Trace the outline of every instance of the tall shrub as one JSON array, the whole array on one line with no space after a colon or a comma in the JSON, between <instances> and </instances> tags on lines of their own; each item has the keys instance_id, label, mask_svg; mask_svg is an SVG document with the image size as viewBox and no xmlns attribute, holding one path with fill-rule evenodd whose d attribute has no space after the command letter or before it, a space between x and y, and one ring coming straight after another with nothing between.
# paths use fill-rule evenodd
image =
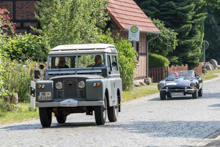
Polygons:
<instances>
[{"instance_id":1,"label":"tall shrub","mask_svg":"<svg viewBox=\"0 0 220 147\"><path fill-rule=\"evenodd\" d=\"M152 53L158 54L168 58L170 61L177 62L178 60L178 56L169 56L169 53L172 53L176 48L177 45L178 47L178 41L177 37L178 33L176 33L173 29L167 28L165 26L164 22L157 19L152 19L153 22L161 32L161 33L158 38L157 38L153 40L149 43L149 51ZM147 38L151 38L155 36L155 34L147 34Z\"/></svg>"},{"instance_id":2,"label":"tall shrub","mask_svg":"<svg viewBox=\"0 0 220 147\"><path fill-rule=\"evenodd\" d=\"M105 35L103 35L103 31L106 25L106 23L109 19L108 13L105 12L108 2L105 0L96 0L94 3L94 0L62 0L64 1L58 0L41 0L37 5L37 9L40 15L36 16L41 23L42 29L33 29L37 32L43 36L51 49L54 47L61 44L71 44L94 43L102 42Z\"/></svg>"},{"instance_id":3,"label":"tall shrub","mask_svg":"<svg viewBox=\"0 0 220 147\"><path fill-rule=\"evenodd\" d=\"M40 36L35 35L28 33L30 34L19 35L17 34L12 37L8 37L7 40L7 41L3 47L3 50L8 57L9 58L12 60L20 60L24 61L28 59L35 60L33 61L46 60L47 52L49 51L45 44L45 43L42 37Z\"/></svg>"},{"instance_id":4,"label":"tall shrub","mask_svg":"<svg viewBox=\"0 0 220 147\"><path fill-rule=\"evenodd\" d=\"M16 29L12 21L10 21L9 12L7 9L1 9L0 7L0 33L1 35L5 34L6 35L8 33L12 35L15 33L15 29Z\"/></svg>"},{"instance_id":5,"label":"tall shrub","mask_svg":"<svg viewBox=\"0 0 220 147\"><path fill-rule=\"evenodd\" d=\"M38 68L38 63L30 60L26 60L25 62L13 60L14 61L8 60L6 60L3 66L4 68L3 75L2 73L3 78L4 86L5 91L11 93L18 93L19 101L29 101L30 95L30 89L31 78L33 78L33 70L37 68Z\"/></svg>"},{"instance_id":6,"label":"tall shrub","mask_svg":"<svg viewBox=\"0 0 220 147\"><path fill-rule=\"evenodd\" d=\"M149 53L149 66L150 68L155 67L160 67L169 66L170 63L168 59L165 57L164 56L152 53Z\"/></svg>"},{"instance_id":7,"label":"tall shrub","mask_svg":"<svg viewBox=\"0 0 220 147\"><path fill-rule=\"evenodd\" d=\"M5 91L3 85L4 84L2 76L3 68L3 58L5 54L3 51L3 49L6 43L7 43L6 39L7 37L7 33L14 34L14 30L15 28L13 24L13 22L10 22L10 18L8 14L9 14L8 10L6 9L1 9L0 7L0 98Z\"/></svg>"},{"instance_id":8,"label":"tall shrub","mask_svg":"<svg viewBox=\"0 0 220 147\"><path fill-rule=\"evenodd\" d=\"M118 53L118 58L120 70L120 74L122 79L123 90L130 90L132 88L134 75L135 73L136 64L137 64L136 52L133 48L131 43L127 40L122 39L118 39L115 41L115 45L117 49Z\"/></svg>"}]
</instances>

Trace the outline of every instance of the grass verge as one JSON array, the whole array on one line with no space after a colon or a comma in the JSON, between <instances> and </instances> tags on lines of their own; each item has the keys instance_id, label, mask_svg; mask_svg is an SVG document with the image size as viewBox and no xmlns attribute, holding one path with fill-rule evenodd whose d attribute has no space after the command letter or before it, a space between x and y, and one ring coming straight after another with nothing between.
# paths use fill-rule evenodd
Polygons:
<instances>
[{"instance_id":1,"label":"grass verge","mask_svg":"<svg viewBox=\"0 0 220 147\"><path fill-rule=\"evenodd\" d=\"M29 110L30 106L30 103L19 103L18 106L22 108L19 111L15 112L0 112L0 124L5 124L9 123L20 122L35 119L39 119L38 108L37 111L31 111ZM134 87L131 91L123 91L123 98L122 102L123 102L135 99L141 97L146 96L152 94L158 93L157 84L158 83L153 83L150 85L138 87ZM204 81L212 79L217 77L219 76L214 74L216 73L220 73L220 69L216 69L218 70L209 71L208 73L204 74L201 75L201 76L203 80Z\"/></svg>"},{"instance_id":2,"label":"grass verge","mask_svg":"<svg viewBox=\"0 0 220 147\"><path fill-rule=\"evenodd\" d=\"M30 106L30 103L19 103L18 106L19 107L21 108L19 110L15 112L15 111L4 112L0 112L0 124L3 124L12 123L25 121L39 118L39 116L38 111L31 111L29 110Z\"/></svg>"},{"instance_id":3,"label":"grass verge","mask_svg":"<svg viewBox=\"0 0 220 147\"><path fill-rule=\"evenodd\" d=\"M209 71L208 73L200 75L202 76L200 77L204 80L202 81L210 80L219 76L214 73L220 73L220 69L215 69L217 70Z\"/></svg>"},{"instance_id":4,"label":"grass verge","mask_svg":"<svg viewBox=\"0 0 220 147\"><path fill-rule=\"evenodd\" d=\"M158 83L153 83L150 85L138 87L134 87L131 91L123 91L123 97L122 102L123 102L135 99L141 97L146 96L152 94L158 93L157 84Z\"/></svg>"}]
</instances>

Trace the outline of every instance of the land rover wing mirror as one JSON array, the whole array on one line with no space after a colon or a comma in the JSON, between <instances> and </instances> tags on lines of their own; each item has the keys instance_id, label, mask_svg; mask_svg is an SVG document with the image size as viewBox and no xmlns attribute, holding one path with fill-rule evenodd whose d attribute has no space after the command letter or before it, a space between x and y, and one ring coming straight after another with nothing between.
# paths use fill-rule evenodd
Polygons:
<instances>
[{"instance_id":1,"label":"land rover wing mirror","mask_svg":"<svg viewBox=\"0 0 220 147\"><path fill-rule=\"evenodd\" d=\"M44 65L39 65L39 69L43 70L44 69Z\"/></svg>"},{"instance_id":2,"label":"land rover wing mirror","mask_svg":"<svg viewBox=\"0 0 220 147\"><path fill-rule=\"evenodd\" d=\"M34 78L36 79L40 79L40 71L38 70L34 70Z\"/></svg>"},{"instance_id":3,"label":"land rover wing mirror","mask_svg":"<svg viewBox=\"0 0 220 147\"><path fill-rule=\"evenodd\" d=\"M117 62L115 61L113 61L112 64L112 66L117 66Z\"/></svg>"}]
</instances>

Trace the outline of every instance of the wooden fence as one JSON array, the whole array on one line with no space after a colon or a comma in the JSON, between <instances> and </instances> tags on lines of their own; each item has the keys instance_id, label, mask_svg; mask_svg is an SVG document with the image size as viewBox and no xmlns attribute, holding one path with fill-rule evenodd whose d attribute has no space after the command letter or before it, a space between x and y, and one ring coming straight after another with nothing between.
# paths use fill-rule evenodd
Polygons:
<instances>
[{"instance_id":1,"label":"wooden fence","mask_svg":"<svg viewBox=\"0 0 220 147\"><path fill-rule=\"evenodd\" d=\"M178 66L164 67L158 67L150 68L149 71L149 77L151 77L153 81L154 82L158 82L165 78L167 75L168 71L183 70L188 70L188 66L187 63L184 67L184 65L180 66L176 65ZM202 73L202 64L201 62L200 66L193 69L198 75L201 75Z\"/></svg>"},{"instance_id":2,"label":"wooden fence","mask_svg":"<svg viewBox=\"0 0 220 147\"><path fill-rule=\"evenodd\" d=\"M158 82L166 77L168 72L168 67L153 67L155 68L150 68L149 71L149 77L151 77L153 81L154 82Z\"/></svg>"}]
</instances>

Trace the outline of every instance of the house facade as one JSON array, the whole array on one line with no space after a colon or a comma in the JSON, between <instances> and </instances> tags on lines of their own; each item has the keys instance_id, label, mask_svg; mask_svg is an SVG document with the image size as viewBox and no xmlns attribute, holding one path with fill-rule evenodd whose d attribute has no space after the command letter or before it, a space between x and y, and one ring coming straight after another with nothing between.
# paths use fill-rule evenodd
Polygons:
<instances>
[{"instance_id":1,"label":"house facade","mask_svg":"<svg viewBox=\"0 0 220 147\"><path fill-rule=\"evenodd\" d=\"M110 26L113 37L119 33L121 38L128 39L129 27L134 25L136 26L140 26L140 38L139 42L134 42L133 46L136 50L138 54L138 58L139 64L137 68L137 72L135 76L135 79L143 79L147 77L147 40L146 35L147 33L156 34L160 34L160 31L153 23L133 0L109 0L109 3L106 10L108 11L112 22Z\"/></svg>"},{"instance_id":2,"label":"house facade","mask_svg":"<svg viewBox=\"0 0 220 147\"><path fill-rule=\"evenodd\" d=\"M0 8L2 9L6 8L10 13L9 15L11 22L12 20L16 28L16 33L26 33L24 32L30 33L34 33L30 26L33 26L37 28L40 28L40 24L35 17L35 13L37 13L37 10L35 6L37 4L37 0L0 0Z\"/></svg>"},{"instance_id":3,"label":"house facade","mask_svg":"<svg viewBox=\"0 0 220 147\"><path fill-rule=\"evenodd\" d=\"M159 34L161 32L157 28L133 0L109 0L109 3L106 9L111 19L110 24L109 22L108 27L110 27L113 37L119 34L122 39L128 39L129 26L133 25L140 26L140 38L139 42L134 42L133 46L136 50L138 54L138 59L139 63L137 67L137 72L134 79L142 79L146 78L147 74L147 42L148 38L145 37L147 33L155 34ZM40 28L40 24L35 17L35 13L37 13L37 9L35 7L37 0L0 0L0 8L4 9L5 8L10 12L9 16L14 23L16 28L16 33L34 33L29 26L33 26L39 28Z\"/></svg>"}]
</instances>

